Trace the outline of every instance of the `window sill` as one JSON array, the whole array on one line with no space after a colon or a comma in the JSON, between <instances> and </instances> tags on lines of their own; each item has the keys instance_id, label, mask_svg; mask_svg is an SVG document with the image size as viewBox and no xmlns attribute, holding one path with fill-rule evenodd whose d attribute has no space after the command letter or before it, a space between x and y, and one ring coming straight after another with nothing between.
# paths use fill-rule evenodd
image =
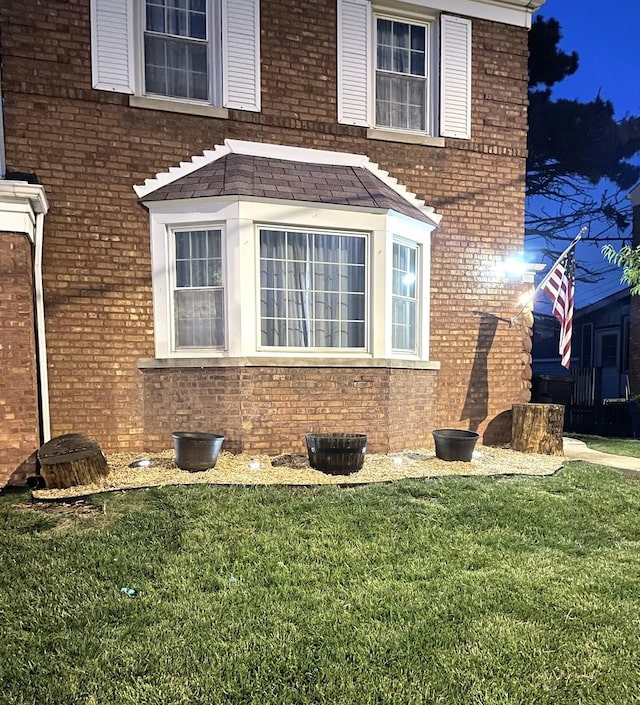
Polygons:
<instances>
[{"instance_id":1,"label":"window sill","mask_svg":"<svg viewBox=\"0 0 640 705\"><path fill-rule=\"evenodd\" d=\"M228 119L228 109L211 106L154 97L142 96L129 96L129 103L130 107L186 114L224 119Z\"/></svg>"},{"instance_id":2,"label":"window sill","mask_svg":"<svg viewBox=\"0 0 640 705\"><path fill-rule=\"evenodd\" d=\"M223 358L184 358L147 358L138 360L137 367L142 370L151 369L199 368L214 367L301 367L312 368L317 367L332 368L380 368L401 369L440 370L440 362L396 359L346 358L302 358L280 357L261 358L257 357Z\"/></svg>"},{"instance_id":3,"label":"window sill","mask_svg":"<svg viewBox=\"0 0 640 705\"><path fill-rule=\"evenodd\" d=\"M445 139L442 137L437 137L398 131L382 129L369 128L367 131L367 138L385 141L397 142L422 145L436 147L445 147Z\"/></svg>"}]
</instances>

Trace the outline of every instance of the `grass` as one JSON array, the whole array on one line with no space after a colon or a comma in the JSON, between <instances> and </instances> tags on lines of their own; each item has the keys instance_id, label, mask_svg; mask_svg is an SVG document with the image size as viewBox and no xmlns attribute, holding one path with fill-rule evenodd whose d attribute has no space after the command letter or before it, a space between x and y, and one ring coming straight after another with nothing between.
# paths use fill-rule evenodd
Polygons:
<instances>
[{"instance_id":1,"label":"grass","mask_svg":"<svg viewBox=\"0 0 640 705\"><path fill-rule=\"evenodd\" d=\"M0 704L275 704L325 703L335 705L439 703L453 705L640 703L639 641L640 631L640 482L599 466L575 462L554 477L495 479L450 478L354 488L176 487L98 496L94 501L103 511L89 517L61 518L15 508L28 497L9 495L0 500Z\"/></svg>"},{"instance_id":2,"label":"grass","mask_svg":"<svg viewBox=\"0 0 640 705\"><path fill-rule=\"evenodd\" d=\"M620 455L634 457L640 457L640 440L636 439L622 438L613 438L590 435L568 434L573 438L583 441L589 448L603 452Z\"/></svg>"}]
</instances>

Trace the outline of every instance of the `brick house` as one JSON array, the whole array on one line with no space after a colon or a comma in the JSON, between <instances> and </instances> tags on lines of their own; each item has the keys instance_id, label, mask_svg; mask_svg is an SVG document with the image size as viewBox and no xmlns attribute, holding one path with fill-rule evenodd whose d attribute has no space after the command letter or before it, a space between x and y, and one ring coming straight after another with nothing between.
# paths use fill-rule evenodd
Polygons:
<instances>
[{"instance_id":1,"label":"brick house","mask_svg":"<svg viewBox=\"0 0 640 705\"><path fill-rule=\"evenodd\" d=\"M255 452L303 452L303 434L314 430L366 432L373 453L431 444L431 430L440 427L476 428L487 443L509 439L511 404L530 399L530 329L508 324L524 285L497 275L504 258L522 250L527 117L527 28L542 0L416 0L404 3L355 0L4 0L0 9L3 108L0 112L0 357L5 372L0 393L0 484L19 483L34 469L34 451L51 436L79 432L95 438L105 451L154 451L171 446L171 430L205 430L224 434L227 450Z\"/></svg>"}]
</instances>

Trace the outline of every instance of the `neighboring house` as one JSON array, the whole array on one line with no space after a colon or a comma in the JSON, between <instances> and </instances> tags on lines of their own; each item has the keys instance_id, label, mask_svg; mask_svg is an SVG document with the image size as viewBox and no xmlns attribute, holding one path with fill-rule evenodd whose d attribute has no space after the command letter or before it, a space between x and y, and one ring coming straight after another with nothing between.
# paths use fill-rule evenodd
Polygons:
<instances>
[{"instance_id":1,"label":"neighboring house","mask_svg":"<svg viewBox=\"0 0 640 705\"><path fill-rule=\"evenodd\" d=\"M622 399L626 397L629 383L630 303L631 298L628 288L574 311L571 363L569 371L561 366L558 352L559 324L553 315L535 314L532 359L534 390L534 400L538 389L544 397L547 393L549 378L553 378L552 383L562 376L573 380L573 402L578 405L598 403L603 400ZM557 389L565 388L560 379Z\"/></svg>"},{"instance_id":2,"label":"neighboring house","mask_svg":"<svg viewBox=\"0 0 640 705\"><path fill-rule=\"evenodd\" d=\"M523 284L496 276L503 258L522 250L527 117L527 29L541 0L418 0L401 4L360 0L67 0L4 0L0 7L3 111L0 135L0 356L4 370L0 403L0 482L20 482L34 467L34 452L48 437L78 432L96 438L104 451L156 451L170 446L172 430L207 430L225 435L226 449L255 453L304 452L304 434L311 431L366 432L370 451L383 452L430 444L434 427L477 428L487 442L508 440L512 403L529 399L529 330L509 325Z\"/></svg>"},{"instance_id":3,"label":"neighboring house","mask_svg":"<svg viewBox=\"0 0 640 705\"><path fill-rule=\"evenodd\" d=\"M629 378L631 393L635 396L640 395L640 296L636 295L631 297L630 308L630 334L629 355L630 365ZM630 199L632 204L633 214L632 244L636 247L640 245L640 183L630 192Z\"/></svg>"}]
</instances>

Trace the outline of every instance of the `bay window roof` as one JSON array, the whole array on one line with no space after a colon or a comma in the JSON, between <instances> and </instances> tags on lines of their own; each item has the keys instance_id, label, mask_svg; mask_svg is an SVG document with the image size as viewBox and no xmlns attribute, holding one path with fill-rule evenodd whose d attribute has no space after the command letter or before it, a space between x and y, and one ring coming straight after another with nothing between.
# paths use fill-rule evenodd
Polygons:
<instances>
[{"instance_id":1,"label":"bay window roof","mask_svg":"<svg viewBox=\"0 0 640 705\"><path fill-rule=\"evenodd\" d=\"M227 196L237 196L338 205L349 207L393 211L436 227L441 217L363 155L226 140L224 145L147 180L144 185L134 187L143 204L161 201Z\"/></svg>"}]
</instances>

